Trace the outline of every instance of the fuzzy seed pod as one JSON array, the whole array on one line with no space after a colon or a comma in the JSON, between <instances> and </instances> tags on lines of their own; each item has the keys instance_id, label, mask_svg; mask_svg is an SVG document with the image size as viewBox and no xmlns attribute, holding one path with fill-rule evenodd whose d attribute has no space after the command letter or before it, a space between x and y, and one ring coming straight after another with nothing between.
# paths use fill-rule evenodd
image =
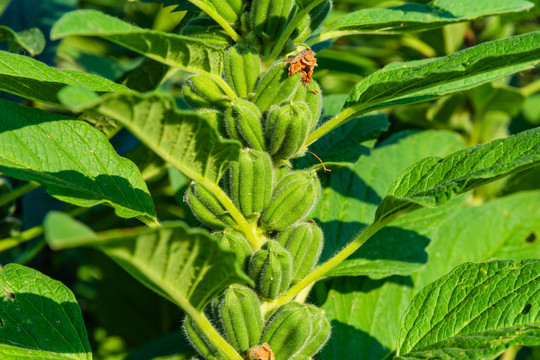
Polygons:
<instances>
[{"instance_id":1,"label":"fuzzy seed pod","mask_svg":"<svg viewBox=\"0 0 540 360\"><path fill-rule=\"evenodd\" d=\"M310 314L310 321L312 325L312 331L304 347L301 349L298 357L295 356L291 358L297 360L304 359L307 357L311 358L314 355L319 352L329 338L331 331L331 325L325 316L323 310L313 305L303 305L306 306Z\"/></svg>"},{"instance_id":2,"label":"fuzzy seed pod","mask_svg":"<svg viewBox=\"0 0 540 360\"><path fill-rule=\"evenodd\" d=\"M322 113L323 99L320 87L316 81L311 80L308 85L299 86L295 95L292 100L296 103L300 102L306 104L310 110L311 115L309 121L308 133L312 131L315 127Z\"/></svg>"},{"instance_id":3,"label":"fuzzy seed pod","mask_svg":"<svg viewBox=\"0 0 540 360\"><path fill-rule=\"evenodd\" d=\"M218 311L223 330L229 343L238 351L243 352L258 344L264 327L259 301L257 296L254 291L247 287L239 285L231 285L226 291L218 306Z\"/></svg>"},{"instance_id":4,"label":"fuzzy seed pod","mask_svg":"<svg viewBox=\"0 0 540 360\"><path fill-rule=\"evenodd\" d=\"M295 103L292 102L283 106L273 106L270 110L267 116L265 129L266 133L267 148L270 155L275 159L281 159L286 160L294 156L302 147L307 137L310 125L311 114L310 110L306 104L301 102Z\"/></svg>"},{"instance_id":5,"label":"fuzzy seed pod","mask_svg":"<svg viewBox=\"0 0 540 360\"><path fill-rule=\"evenodd\" d=\"M274 354L276 360L289 360L296 355L300 355L300 351L307 343L311 335L313 325L310 319L311 314L306 305L295 302L290 302L280 307L272 314L267 323L261 339L261 343L268 343Z\"/></svg>"},{"instance_id":6,"label":"fuzzy seed pod","mask_svg":"<svg viewBox=\"0 0 540 360\"><path fill-rule=\"evenodd\" d=\"M323 2L316 6L309 12L309 16L299 23L292 35L295 43L301 43L305 41L322 23L326 18L330 12L331 8L331 0L324 0Z\"/></svg>"},{"instance_id":7,"label":"fuzzy seed pod","mask_svg":"<svg viewBox=\"0 0 540 360\"><path fill-rule=\"evenodd\" d=\"M234 203L247 219L258 218L262 212L270 202L272 194L273 174L272 161L267 153L259 151L258 150L242 150L238 161L231 163L229 170L229 183L230 195Z\"/></svg>"},{"instance_id":8,"label":"fuzzy seed pod","mask_svg":"<svg viewBox=\"0 0 540 360\"><path fill-rule=\"evenodd\" d=\"M240 232L231 228L227 228L222 232L218 232L213 234L220 242L223 245L234 252L235 252L238 261L241 265L242 270L247 270L247 266L252 252L251 248L247 240L244 235Z\"/></svg>"},{"instance_id":9,"label":"fuzzy seed pod","mask_svg":"<svg viewBox=\"0 0 540 360\"><path fill-rule=\"evenodd\" d=\"M194 215L205 225L215 230L222 230L228 227L236 227L236 223L230 215L226 211L218 200L207 190L203 187L197 184L193 184L187 190L184 197L184 201L188 203Z\"/></svg>"},{"instance_id":10,"label":"fuzzy seed pod","mask_svg":"<svg viewBox=\"0 0 540 360\"><path fill-rule=\"evenodd\" d=\"M225 120L226 128L230 138L231 138L241 141L244 146L263 151L266 150L264 135L262 124L263 118L261 113L256 105L249 101L240 98L235 100L230 108L226 111Z\"/></svg>"},{"instance_id":11,"label":"fuzzy seed pod","mask_svg":"<svg viewBox=\"0 0 540 360\"><path fill-rule=\"evenodd\" d=\"M197 351L201 355L206 359L226 359L225 355L220 352L215 346L213 346L203 331L201 331L195 323L192 318L186 315L183 328L186 335L191 344Z\"/></svg>"},{"instance_id":12,"label":"fuzzy seed pod","mask_svg":"<svg viewBox=\"0 0 540 360\"><path fill-rule=\"evenodd\" d=\"M292 260L290 255L278 242L269 239L261 248L254 253L250 259L248 273L251 278L255 280L257 287L257 291L261 298L274 299L281 293L285 292L288 288L290 284L292 273Z\"/></svg>"},{"instance_id":13,"label":"fuzzy seed pod","mask_svg":"<svg viewBox=\"0 0 540 360\"><path fill-rule=\"evenodd\" d=\"M239 97L247 99L254 90L261 71L261 62L258 53L253 47L244 45L237 45L232 47L228 50L225 58L224 75L227 82Z\"/></svg>"},{"instance_id":14,"label":"fuzzy seed pod","mask_svg":"<svg viewBox=\"0 0 540 360\"><path fill-rule=\"evenodd\" d=\"M255 33L264 43L269 44L278 39L290 20L294 17L297 7L295 4L295 0L253 0L251 10L251 27Z\"/></svg>"},{"instance_id":15,"label":"fuzzy seed pod","mask_svg":"<svg viewBox=\"0 0 540 360\"><path fill-rule=\"evenodd\" d=\"M235 24L239 19L243 11L244 5L244 0L207 0L217 12L221 16L230 24Z\"/></svg>"},{"instance_id":16,"label":"fuzzy seed pod","mask_svg":"<svg viewBox=\"0 0 540 360\"><path fill-rule=\"evenodd\" d=\"M231 39L227 33L210 17L197 17L189 20L182 28L180 32L180 35L188 36L202 40L211 45L222 47L230 46Z\"/></svg>"},{"instance_id":17,"label":"fuzzy seed pod","mask_svg":"<svg viewBox=\"0 0 540 360\"><path fill-rule=\"evenodd\" d=\"M230 99L228 97L218 84L208 77L201 75L194 75L189 77L184 85L183 90L184 98L189 105L196 109L219 109L223 110L229 107L231 103Z\"/></svg>"},{"instance_id":18,"label":"fuzzy seed pod","mask_svg":"<svg viewBox=\"0 0 540 360\"><path fill-rule=\"evenodd\" d=\"M293 263L293 279L301 279L308 274L317 262L323 247L323 234L321 230L318 226L311 223L303 222L298 225L285 230L279 234L276 239L291 255Z\"/></svg>"},{"instance_id":19,"label":"fuzzy seed pod","mask_svg":"<svg viewBox=\"0 0 540 360\"><path fill-rule=\"evenodd\" d=\"M282 166L274 170L274 184L278 184L285 176L289 175L293 172L289 167L285 166Z\"/></svg>"},{"instance_id":20,"label":"fuzzy seed pod","mask_svg":"<svg viewBox=\"0 0 540 360\"><path fill-rule=\"evenodd\" d=\"M299 171L292 173L281 180L276 186L273 193L273 197L269 205L265 210L260 220L260 226L265 230L283 230L289 227L299 220L307 216L319 200L321 190L321 186L315 172Z\"/></svg>"},{"instance_id":21,"label":"fuzzy seed pod","mask_svg":"<svg viewBox=\"0 0 540 360\"><path fill-rule=\"evenodd\" d=\"M263 114L269 110L271 106L279 104L292 98L300 85L300 72L289 77L287 68L285 63L281 62L277 62L265 73L255 88L255 95L252 101L257 105Z\"/></svg>"}]
</instances>

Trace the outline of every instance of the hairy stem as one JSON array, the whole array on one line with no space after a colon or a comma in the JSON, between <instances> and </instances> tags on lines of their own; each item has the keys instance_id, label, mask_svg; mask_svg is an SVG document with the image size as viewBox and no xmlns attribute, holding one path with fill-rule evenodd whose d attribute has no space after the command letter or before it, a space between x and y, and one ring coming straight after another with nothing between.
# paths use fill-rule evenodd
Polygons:
<instances>
[{"instance_id":1,"label":"hairy stem","mask_svg":"<svg viewBox=\"0 0 540 360\"><path fill-rule=\"evenodd\" d=\"M203 11L218 23L232 39L236 42L240 41L240 37L235 31L222 16L217 13L214 9L203 1L199 0L188 0Z\"/></svg>"},{"instance_id":2,"label":"hairy stem","mask_svg":"<svg viewBox=\"0 0 540 360\"><path fill-rule=\"evenodd\" d=\"M291 22L287 26L280 36L268 58L266 59L265 64L267 65L273 63L277 59L284 47L289 38L295 29L302 19L306 17L312 9L324 1L322 0L315 0L307 6L305 8L301 9L299 13L295 15Z\"/></svg>"},{"instance_id":3,"label":"hairy stem","mask_svg":"<svg viewBox=\"0 0 540 360\"><path fill-rule=\"evenodd\" d=\"M276 299L270 302L263 303L261 306L263 313L267 314L280 306L291 301L306 288L310 286L315 282L325 276L325 274L338 265L351 255L372 236L394 218L390 218L383 221L376 222L364 228L356 237L352 242L347 245L335 255L327 261L316 268L299 282L290 288L287 292Z\"/></svg>"},{"instance_id":4,"label":"hairy stem","mask_svg":"<svg viewBox=\"0 0 540 360\"><path fill-rule=\"evenodd\" d=\"M342 125L348 121L359 115L360 111L355 107L351 107L344 110L318 128L309 135L304 146L308 146L336 128Z\"/></svg>"},{"instance_id":5,"label":"hairy stem","mask_svg":"<svg viewBox=\"0 0 540 360\"><path fill-rule=\"evenodd\" d=\"M0 198L0 206L2 206L9 203L22 196L34 189L40 186L38 183L33 182L29 182L25 184L20 186L19 186L13 190L6 194L1 197Z\"/></svg>"}]
</instances>

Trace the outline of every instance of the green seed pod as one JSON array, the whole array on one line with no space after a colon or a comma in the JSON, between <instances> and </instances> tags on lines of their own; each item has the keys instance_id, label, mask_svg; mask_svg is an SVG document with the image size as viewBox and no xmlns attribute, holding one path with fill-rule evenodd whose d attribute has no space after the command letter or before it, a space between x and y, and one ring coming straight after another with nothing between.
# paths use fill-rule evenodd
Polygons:
<instances>
[{"instance_id":1,"label":"green seed pod","mask_svg":"<svg viewBox=\"0 0 540 360\"><path fill-rule=\"evenodd\" d=\"M284 62L281 61L274 64L263 76L257 85L255 91L255 95L252 101L257 105L263 114L269 110L272 105L276 105L288 100L294 96L300 84L300 71L292 76L288 77L288 71Z\"/></svg>"},{"instance_id":2,"label":"green seed pod","mask_svg":"<svg viewBox=\"0 0 540 360\"><path fill-rule=\"evenodd\" d=\"M253 0L251 10L251 27L257 36L266 43L271 43L280 36L290 20L295 14L297 7L295 4L295 0Z\"/></svg>"},{"instance_id":3,"label":"green seed pod","mask_svg":"<svg viewBox=\"0 0 540 360\"><path fill-rule=\"evenodd\" d=\"M315 128L318 121L321 115L322 111L323 99L320 87L316 81L312 80L308 85L303 85L299 86L295 95L292 100L296 103L300 102L306 104L310 110L311 116L309 122L309 133Z\"/></svg>"},{"instance_id":4,"label":"green seed pod","mask_svg":"<svg viewBox=\"0 0 540 360\"><path fill-rule=\"evenodd\" d=\"M242 150L238 161L231 163L229 170L229 178L230 194L233 201L245 217L250 218L258 218L270 202L272 194L273 174L272 162L268 154L264 152L252 150Z\"/></svg>"},{"instance_id":5,"label":"green seed pod","mask_svg":"<svg viewBox=\"0 0 540 360\"><path fill-rule=\"evenodd\" d=\"M331 8L331 0L325 0L318 5L309 12L309 16L304 19L296 28L292 35L293 40L294 38L294 43L301 43L305 41L322 23L326 18L330 12Z\"/></svg>"},{"instance_id":6,"label":"green seed pod","mask_svg":"<svg viewBox=\"0 0 540 360\"><path fill-rule=\"evenodd\" d=\"M239 19L244 7L243 0L206 0L210 3L220 16L221 16L230 24L235 24Z\"/></svg>"},{"instance_id":7,"label":"green seed pod","mask_svg":"<svg viewBox=\"0 0 540 360\"><path fill-rule=\"evenodd\" d=\"M275 299L281 293L285 292L288 288L290 284L292 273L292 260L290 255L278 242L269 239L262 247L253 254L249 262L249 266L248 273L251 278L255 280L258 294L263 298L270 299Z\"/></svg>"},{"instance_id":8,"label":"green seed pod","mask_svg":"<svg viewBox=\"0 0 540 360\"><path fill-rule=\"evenodd\" d=\"M197 184L194 184L189 187L184 196L184 200L190 207L193 213L202 223L211 228L217 230L222 230L228 227L236 227L236 224L232 217L228 214L219 201L207 190L203 187Z\"/></svg>"},{"instance_id":9,"label":"green seed pod","mask_svg":"<svg viewBox=\"0 0 540 360\"><path fill-rule=\"evenodd\" d=\"M331 324L326 318L322 309L312 305L306 305L310 315L310 321L312 325L312 330L310 336L303 347L300 351L299 356L295 356L291 358L297 360L304 359L312 356L319 352L329 338L331 331Z\"/></svg>"},{"instance_id":10,"label":"green seed pod","mask_svg":"<svg viewBox=\"0 0 540 360\"><path fill-rule=\"evenodd\" d=\"M318 226L311 223L301 223L298 225L287 229L280 233L276 239L291 255L293 263L293 279L301 279L308 274L317 262L321 253L323 245L323 234L321 230Z\"/></svg>"},{"instance_id":11,"label":"green seed pod","mask_svg":"<svg viewBox=\"0 0 540 360\"><path fill-rule=\"evenodd\" d=\"M291 174L292 172L292 170L288 167L286 166L282 166L274 170L274 184L278 184L284 177Z\"/></svg>"},{"instance_id":12,"label":"green seed pod","mask_svg":"<svg viewBox=\"0 0 540 360\"><path fill-rule=\"evenodd\" d=\"M311 115L310 108L304 103L291 103L281 106L273 106L268 113L266 121L266 138L268 151L274 159L282 159L286 160L294 156L303 146L307 137L310 125Z\"/></svg>"},{"instance_id":13,"label":"green seed pod","mask_svg":"<svg viewBox=\"0 0 540 360\"><path fill-rule=\"evenodd\" d=\"M252 251L250 246L247 240L243 234L231 228L227 228L222 232L212 234L219 240L221 244L235 252L238 262L240 263L243 270L246 270Z\"/></svg>"},{"instance_id":14,"label":"green seed pod","mask_svg":"<svg viewBox=\"0 0 540 360\"><path fill-rule=\"evenodd\" d=\"M261 228L267 231L274 230L283 230L289 227L299 220L307 216L319 200L321 190L321 186L315 172L299 171L291 174L285 177L279 182L274 191L272 200L269 205L265 210L260 220L260 224Z\"/></svg>"},{"instance_id":15,"label":"green seed pod","mask_svg":"<svg viewBox=\"0 0 540 360\"><path fill-rule=\"evenodd\" d=\"M232 40L228 34L210 17L197 17L189 20L179 33L182 35L204 40L208 44L221 47L225 47L230 45Z\"/></svg>"},{"instance_id":16,"label":"green seed pod","mask_svg":"<svg viewBox=\"0 0 540 360\"><path fill-rule=\"evenodd\" d=\"M203 75L194 75L189 77L184 85L183 90L184 98L189 105L196 109L219 109L223 110L229 107L231 103L230 99L215 81Z\"/></svg>"},{"instance_id":17,"label":"green seed pod","mask_svg":"<svg viewBox=\"0 0 540 360\"><path fill-rule=\"evenodd\" d=\"M238 351L244 352L253 346L257 345L260 339L264 326L258 298L254 291L247 287L238 285L231 285L226 291L221 301L218 306L219 315L224 333L229 343Z\"/></svg>"},{"instance_id":18,"label":"green seed pod","mask_svg":"<svg viewBox=\"0 0 540 360\"><path fill-rule=\"evenodd\" d=\"M197 351L201 355L206 359L226 359L226 356L219 351L209 340L206 336L203 331L201 331L195 323L192 318L186 315L183 328L186 335L191 344Z\"/></svg>"},{"instance_id":19,"label":"green seed pod","mask_svg":"<svg viewBox=\"0 0 540 360\"><path fill-rule=\"evenodd\" d=\"M228 49L225 59L224 70L224 75L227 82L239 97L247 99L254 90L261 71L261 62L258 53L253 47L244 45L236 45Z\"/></svg>"},{"instance_id":20,"label":"green seed pod","mask_svg":"<svg viewBox=\"0 0 540 360\"><path fill-rule=\"evenodd\" d=\"M234 101L231 106L226 112L225 117L225 121L227 132L231 138L241 141L244 146L258 150L265 151L266 147L262 125L263 118L261 113L256 105L249 101L239 98Z\"/></svg>"},{"instance_id":21,"label":"green seed pod","mask_svg":"<svg viewBox=\"0 0 540 360\"><path fill-rule=\"evenodd\" d=\"M276 360L289 360L296 356L300 355L301 350L308 342L312 333L313 324L310 320L311 315L308 306L295 302L290 302L280 307L272 314L267 323L260 342L268 344L274 353Z\"/></svg>"}]
</instances>

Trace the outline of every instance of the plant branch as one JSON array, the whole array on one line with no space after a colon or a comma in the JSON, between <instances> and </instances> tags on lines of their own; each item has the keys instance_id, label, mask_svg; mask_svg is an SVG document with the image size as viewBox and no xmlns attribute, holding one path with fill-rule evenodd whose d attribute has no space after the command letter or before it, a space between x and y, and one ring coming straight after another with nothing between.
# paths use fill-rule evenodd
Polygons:
<instances>
[{"instance_id":1,"label":"plant branch","mask_svg":"<svg viewBox=\"0 0 540 360\"><path fill-rule=\"evenodd\" d=\"M325 274L338 265L351 255L373 235L396 217L377 222L367 226L357 235L355 239L327 261L316 268L299 282L290 288L287 292L271 302L266 302L261 305L263 313L267 314L280 306L291 301L307 287L312 285L313 283L322 278Z\"/></svg>"},{"instance_id":2,"label":"plant branch","mask_svg":"<svg viewBox=\"0 0 540 360\"><path fill-rule=\"evenodd\" d=\"M203 11L218 23L232 39L236 42L240 41L240 37L225 19L215 11L212 7L200 0L188 0Z\"/></svg>"},{"instance_id":3,"label":"plant branch","mask_svg":"<svg viewBox=\"0 0 540 360\"><path fill-rule=\"evenodd\" d=\"M34 189L35 189L40 186L40 184L33 182L29 182L25 184L20 186L19 186L13 190L6 194L1 197L0 198L0 206L2 206L11 202L24 195Z\"/></svg>"},{"instance_id":4,"label":"plant branch","mask_svg":"<svg viewBox=\"0 0 540 360\"><path fill-rule=\"evenodd\" d=\"M298 14L296 14L291 22L287 26L280 36L268 58L265 62L266 65L273 63L277 59L284 47L287 41L295 29L302 19L306 17L312 9L324 1L322 0L315 0L307 6L301 10Z\"/></svg>"},{"instance_id":5,"label":"plant branch","mask_svg":"<svg viewBox=\"0 0 540 360\"><path fill-rule=\"evenodd\" d=\"M360 111L356 107L352 107L344 110L318 128L309 135L304 146L308 146L336 128L342 125L358 115Z\"/></svg>"}]
</instances>

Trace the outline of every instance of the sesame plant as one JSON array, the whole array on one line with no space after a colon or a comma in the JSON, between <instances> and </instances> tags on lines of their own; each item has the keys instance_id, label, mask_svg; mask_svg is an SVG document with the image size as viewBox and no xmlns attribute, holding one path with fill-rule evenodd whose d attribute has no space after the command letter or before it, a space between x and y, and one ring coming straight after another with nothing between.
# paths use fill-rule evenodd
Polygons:
<instances>
[{"instance_id":1,"label":"sesame plant","mask_svg":"<svg viewBox=\"0 0 540 360\"><path fill-rule=\"evenodd\" d=\"M129 2L154 9L174 23L167 30L134 25L136 21L89 7L60 13L49 34L33 28L21 31L2 24L0 31L9 48L0 52L0 141L2 268L0 275L0 359L76 359L109 358L91 347L77 298L68 287L28 265L44 251L89 248L100 251L158 296L155 303L169 302L182 311L182 318L172 316L175 351L168 356L180 359L493 359L506 351L507 360L521 347L540 346L540 249L537 238L540 227L540 192L534 167L540 163L540 127L501 133L490 128L493 111L504 112L517 96L523 98L540 90L537 82L522 91L508 79L533 68L540 60L540 30L470 45L442 56L390 63L360 80L346 96L326 95L318 80L317 53L351 37L407 36L418 44L416 34L489 17L527 14L535 4L520 0L442 0L362 9L333 17L331 0L146 0ZM128 50L134 59L113 81L64 61L56 67L32 57L48 50L49 38L65 51L67 44L98 44ZM473 129L464 135L451 130L389 131L391 120L416 119L407 109L440 109L457 96L469 96L476 105ZM38 187L67 206L48 210L43 222L19 232L10 222L25 196ZM506 196L485 196L488 182ZM154 346L152 355L127 359L160 357L163 345ZM118 150L126 138L137 144L128 151ZM127 304L136 296L120 298ZM507 120L521 111L520 104Z\"/></svg>"}]
</instances>

